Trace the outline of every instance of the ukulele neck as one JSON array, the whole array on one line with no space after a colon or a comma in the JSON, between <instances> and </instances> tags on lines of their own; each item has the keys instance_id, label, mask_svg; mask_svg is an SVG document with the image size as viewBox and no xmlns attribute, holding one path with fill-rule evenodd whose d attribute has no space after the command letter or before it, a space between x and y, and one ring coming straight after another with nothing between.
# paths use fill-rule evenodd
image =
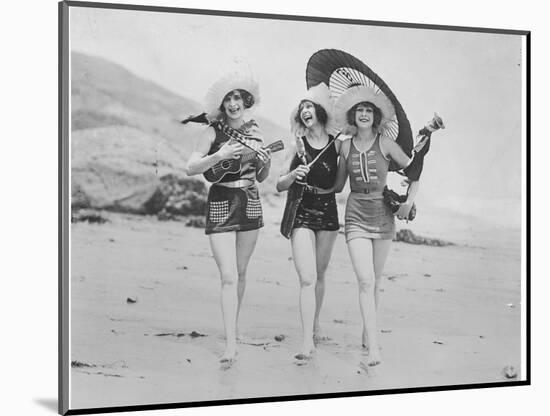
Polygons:
<instances>
[{"instance_id":1,"label":"ukulele neck","mask_svg":"<svg viewBox=\"0 0 550 416\"><path fill-rule=\"evenodd\" d=\"M241 158L241 161L244 162L254 159L256 157L256 153L254 152L248 152L250 153L243 154Z\"/></svg>"}]
</instances>

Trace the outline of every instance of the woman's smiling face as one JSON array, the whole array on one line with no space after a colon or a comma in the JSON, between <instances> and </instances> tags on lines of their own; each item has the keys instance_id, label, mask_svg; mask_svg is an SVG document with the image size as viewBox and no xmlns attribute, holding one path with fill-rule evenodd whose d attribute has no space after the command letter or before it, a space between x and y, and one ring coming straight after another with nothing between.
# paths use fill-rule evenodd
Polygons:
<instances>
[{"instance_id":1,"label":"woman's smiling face","mask_svg":"<svg viewBox=\"0 0 550 416\"><path fill-rule=\"evenodd\" d=\"M300 106L300 118L302 122L306 128L311 128L318 121L314 104L310 101L304 101Z\"/></svg>"},{"instance_id":2,"label":"woman's smiling face","mask_svg":"<svg viewBox=\"0 0 550 416\"><path fill-rule=\"evenodd\" d=\"M364 104L360 104L355 110L355 123L358 128L372 128L374 120L374 110L371 106Z\"/></svg>"},{"instance_id":3,"label":"woman's smiling face","mask_svg":"<svg viewBox=\"0 0 550 416\"><path fill-rule=\"evenodd\" d=\"M241 94L238 90L233 90L224 97L223 104L224 111L228 118L233 119L238 119L242 117L244 113L245 108L243 98Z\"/></svg>"}]
</instances>

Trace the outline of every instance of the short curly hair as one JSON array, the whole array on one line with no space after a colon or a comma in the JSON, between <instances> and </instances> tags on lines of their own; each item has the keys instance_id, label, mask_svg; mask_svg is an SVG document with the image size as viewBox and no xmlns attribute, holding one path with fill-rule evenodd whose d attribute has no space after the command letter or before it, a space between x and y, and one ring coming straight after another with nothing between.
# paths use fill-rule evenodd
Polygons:
<instances>
[{"instance_id":1,"label":"short curly hair","mask_svg":"<svg viewBox=\"0 0 550 416\"><path fill-rule=\"evenodd\" d=\"M379 128L382 118L382 113L380 109L372 103L368 101L364 101L356 104L347 111L346 116L348 124L352 126L356 126L355 118L355 114L359 106L365 106L373 109L374 116L373 125L373 129L377 130Z\"/></svg>"},{"instance_id":2,"label":"short curly hair","mask_svg":"<svg viewBox=\"0 0 550 416\"><path fill-rule=\"evenodd\" d=\"M233 95L234 91L238 91L242 97L245 109L251 108L254 104L255 100L253 95L247 91L242 89L236 89L238 90L233 90L229 92L224 96L220 105L218 109L221 113L225 113L225 111L223 103L232 95Z\"/></svg>"},{"instance_id":3,"label":"short curly hair","mask_svg":"<svg viewBox=\"0 0 550 416\"><path fill-rule=\"evenodd\" d=\"M325 109L320 105L316 103L306 99L300 101L297 112L294 118L296 123L303 127L305 127L304 123L300 116L300 114L303 108L305 103L309 102L313 104L316 114L317 120L324 126L326 126L328 119L328 115Z\"/></svg>"}]
</instances>

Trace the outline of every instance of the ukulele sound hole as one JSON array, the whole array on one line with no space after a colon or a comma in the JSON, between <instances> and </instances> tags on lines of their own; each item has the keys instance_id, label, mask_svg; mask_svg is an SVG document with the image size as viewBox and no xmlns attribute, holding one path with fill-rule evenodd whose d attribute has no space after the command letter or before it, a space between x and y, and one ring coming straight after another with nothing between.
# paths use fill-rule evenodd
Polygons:
<instances>
[{"instance_id":1,"label":"ukulele sound hole","mask_svg":"<svg viewBox=\"0 0 550 416\"><path fill-rule=\"evenodd\" d=\"M222 165L223 169L227 169L231 167L231 161L227 160L223 160L225 161L222 161Z\"/></svg>"}]
</instances>

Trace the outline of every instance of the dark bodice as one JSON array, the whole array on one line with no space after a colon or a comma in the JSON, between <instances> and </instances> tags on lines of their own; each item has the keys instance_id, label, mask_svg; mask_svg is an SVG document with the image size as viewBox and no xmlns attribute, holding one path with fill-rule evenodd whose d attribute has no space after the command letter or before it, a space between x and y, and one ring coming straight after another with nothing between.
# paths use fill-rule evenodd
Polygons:
<instances>
[{"instance_id":1,"label":"dark bodice","mask_svg":"<svg viewBox=\"0 0 550 416\"><path fill-rule=\"evenodd\" d=\"M329 142L332 141L329 146L329 147L314 164L313 164L307 177L307 184L313 186L325 189L331 188L334 184L336 178L338 157L335 144L332 140L333 136L329 135ZM308 163L312 161L323 149L317 149L312 147L307 140L306 137L302 137L304 143L306 154L306 158ZM296 155L292 161L290 169L295 169L301 162L297 155Z\"/></svg>"}]
</instances>

